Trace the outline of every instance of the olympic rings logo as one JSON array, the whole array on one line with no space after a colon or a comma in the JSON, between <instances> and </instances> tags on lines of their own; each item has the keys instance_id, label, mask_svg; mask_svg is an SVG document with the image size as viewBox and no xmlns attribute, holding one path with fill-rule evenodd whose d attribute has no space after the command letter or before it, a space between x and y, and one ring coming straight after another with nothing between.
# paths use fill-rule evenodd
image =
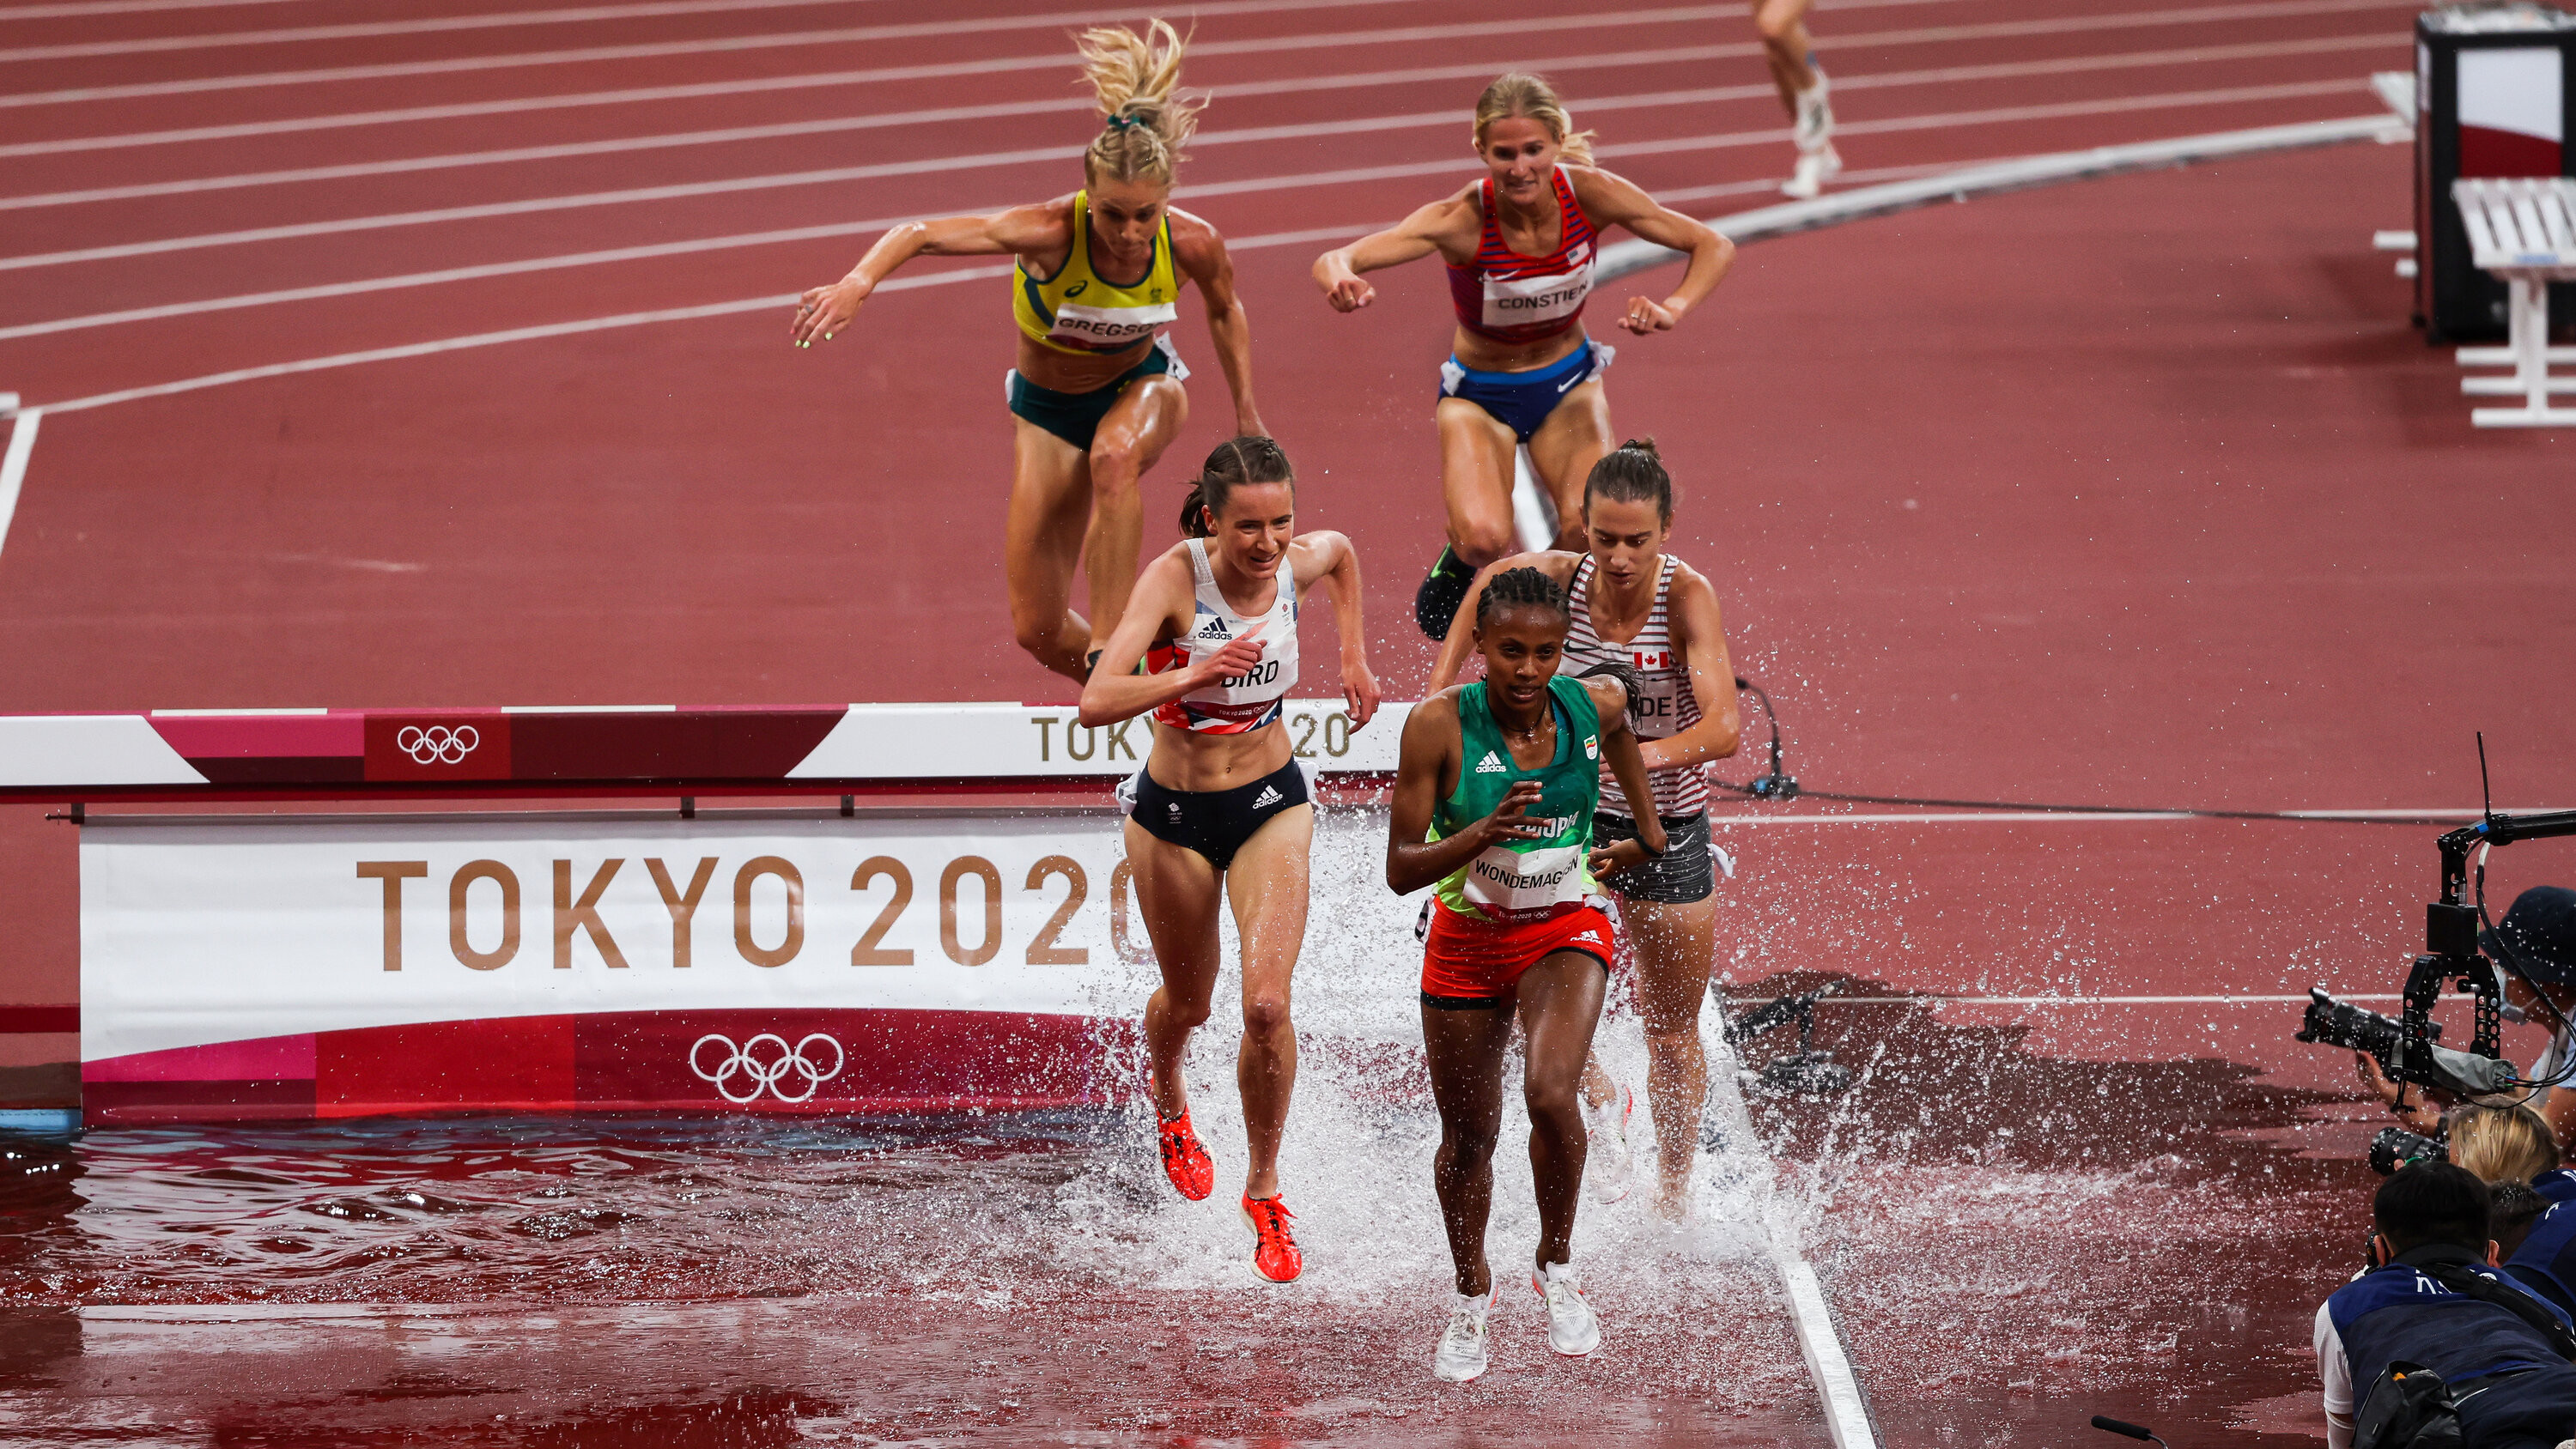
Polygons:
<instances>
[{"instance_id":1,"label":"olympic rings logo","mask_svg":"<svg viewBox=\"0 0 2576 1449\"><path fill-rule=\"evenodd\" d=\"M762 1032L737 1047L730 1038L719 1033L702 1036L693 1046L688 1059L694 1075L714 1085L724 1099L739 1106L755 1103L765 1091L783 1103L801 1103L812 1099L821 1084L839 1075L847 1061L842 1046L830 1034L812 1033L792 1046L780 1035ZM835 1057L826 1070L807 1051L819 1042L830 1047ZM711 1043L720 1045L721 1059L711 1070L700 1061L703 1049ZM775 1056L763 1050L764 1043L774 1047Z\"/></svg>"},{"instance_id":2,"label":"olympic rings logo","mask_svg":"<svg viewBox=\"0 0 2576 1449\"><path fill-rule=\"evenodd\" d=\"M406 726L396 736L397 748L407 754L418 764L459 763L479 746L479 733L473 726L461 726L451 729L445 726L422 727Z\"/></svg>"}]
</instances>

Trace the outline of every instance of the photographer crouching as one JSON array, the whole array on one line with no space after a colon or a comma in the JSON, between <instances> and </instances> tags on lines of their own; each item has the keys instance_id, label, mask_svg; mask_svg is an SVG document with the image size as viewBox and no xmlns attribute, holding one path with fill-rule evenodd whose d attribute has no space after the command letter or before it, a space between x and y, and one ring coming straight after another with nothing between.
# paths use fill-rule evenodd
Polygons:
<instances>
[{"instance_id":1,"label":"photographer crouching","mask_svg":"<svg viewBox=\"0 0 2576 1449\"><path fill-rule=\"evenodd\" d=\"M2576 1332L2565 1312L2496 1271L2497 1247L2490 1234L2490 1190L2473 1172L2445 1162L2417 1161L2391 1174L2374 1196L2370 1267L2336 1292L2318 1309L2314 1333L2331 1449L2399 1449L2420 1443L2449 1442L2467 1449L2555 1449L2576 1425ZM2456 1422L2456 1438L2442 1438L2444 1423Z\"/></svg>"}]
</instances>

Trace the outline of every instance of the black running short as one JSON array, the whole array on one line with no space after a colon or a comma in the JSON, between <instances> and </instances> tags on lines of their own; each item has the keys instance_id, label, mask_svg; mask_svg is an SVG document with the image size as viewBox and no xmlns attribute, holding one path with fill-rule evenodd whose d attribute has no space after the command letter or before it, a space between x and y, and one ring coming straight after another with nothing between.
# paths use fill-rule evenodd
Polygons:
<instances>
[{"instance_id":1,"label":"black running short","mask_svg":"<svg viewBox=\"0 0 2576 1449\"><path fill-rule=\"evenodd\" d=\"M1188 792L1168 789L1154 780L1148 770L1137 775L1131 818L1156 838L1201 853L1218 871L1226 870L1244 843L1270 820L1292 808L1310 803L1306 779L1293 759L1277 771L1250 784L1222 791Z\"/></svg>"},{"instance_id":2,"label":"black running short","mask_svg":"<svg viewBox=\"0 0 2576 1449\"><path fill-rule=\"evenodd\" d=\"M1667 853L1632 868L1601 878L1602 886L1625 899L1658 904L1689 904L1708 899L1713 893L1715 877L1708 818L1705 812L1687 817L1661 817L1667 838ZM1602 849L1637 835L1635 821L1606 813L1594 814L1593 845Z\"/></svg>"}]
</instances>

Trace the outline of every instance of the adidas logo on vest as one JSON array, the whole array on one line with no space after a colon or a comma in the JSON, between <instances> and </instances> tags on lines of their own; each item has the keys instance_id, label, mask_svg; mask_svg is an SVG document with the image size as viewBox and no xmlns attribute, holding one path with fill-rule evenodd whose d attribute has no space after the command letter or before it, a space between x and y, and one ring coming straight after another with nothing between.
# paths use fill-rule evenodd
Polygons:
<instances>
[{"instance_id":1,"label":"adidas logo on vest","mask_svg":"<svg viewBox=\"0 0 2576 1449\"><path fill-rule=\"evenodd\" d=\"M1474 768L1474 773L1509 773L1508 769L1493 751L1489 750Z\"/></svg>"},{"instance_id":2,"label":"adidas logo on vest","mask_svg":"<svg viewBox=\"0 0 2576 1449\"><path fill-rule=\"evenodd\" d=\"M1265 786L1253 802L1251 808L1256 810L1280 803L1283 797L1274 786Z\"/></svg>"}]
</instances>

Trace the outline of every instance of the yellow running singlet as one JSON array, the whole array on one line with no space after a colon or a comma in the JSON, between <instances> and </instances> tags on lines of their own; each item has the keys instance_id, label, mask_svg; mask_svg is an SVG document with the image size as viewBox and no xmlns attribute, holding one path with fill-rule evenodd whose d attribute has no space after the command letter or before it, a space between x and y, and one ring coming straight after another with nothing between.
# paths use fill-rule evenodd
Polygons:
<instances>
[{"instance_id":1,"label":"yellow running singlet","mask_svg":"<svg viewBox=\"0 0 2576 1449\"><path fill-rule=\"evenodd\" d=\"M1066 261L1053 278L1041 280L1030 272L1027 258L1016 258L1013 281L1013 312L1021 331L1034 342L1060 352L1084 354L1122 351L1161 332L1176 320L1177 277L1172 260L1168 211L1158 223L1150 264L1144 277L1131 287L1108 284L1093 271L1090 258L1087 192L1077 192L1073 199L1073 241Z\"/></svg>"}]
</instances>

